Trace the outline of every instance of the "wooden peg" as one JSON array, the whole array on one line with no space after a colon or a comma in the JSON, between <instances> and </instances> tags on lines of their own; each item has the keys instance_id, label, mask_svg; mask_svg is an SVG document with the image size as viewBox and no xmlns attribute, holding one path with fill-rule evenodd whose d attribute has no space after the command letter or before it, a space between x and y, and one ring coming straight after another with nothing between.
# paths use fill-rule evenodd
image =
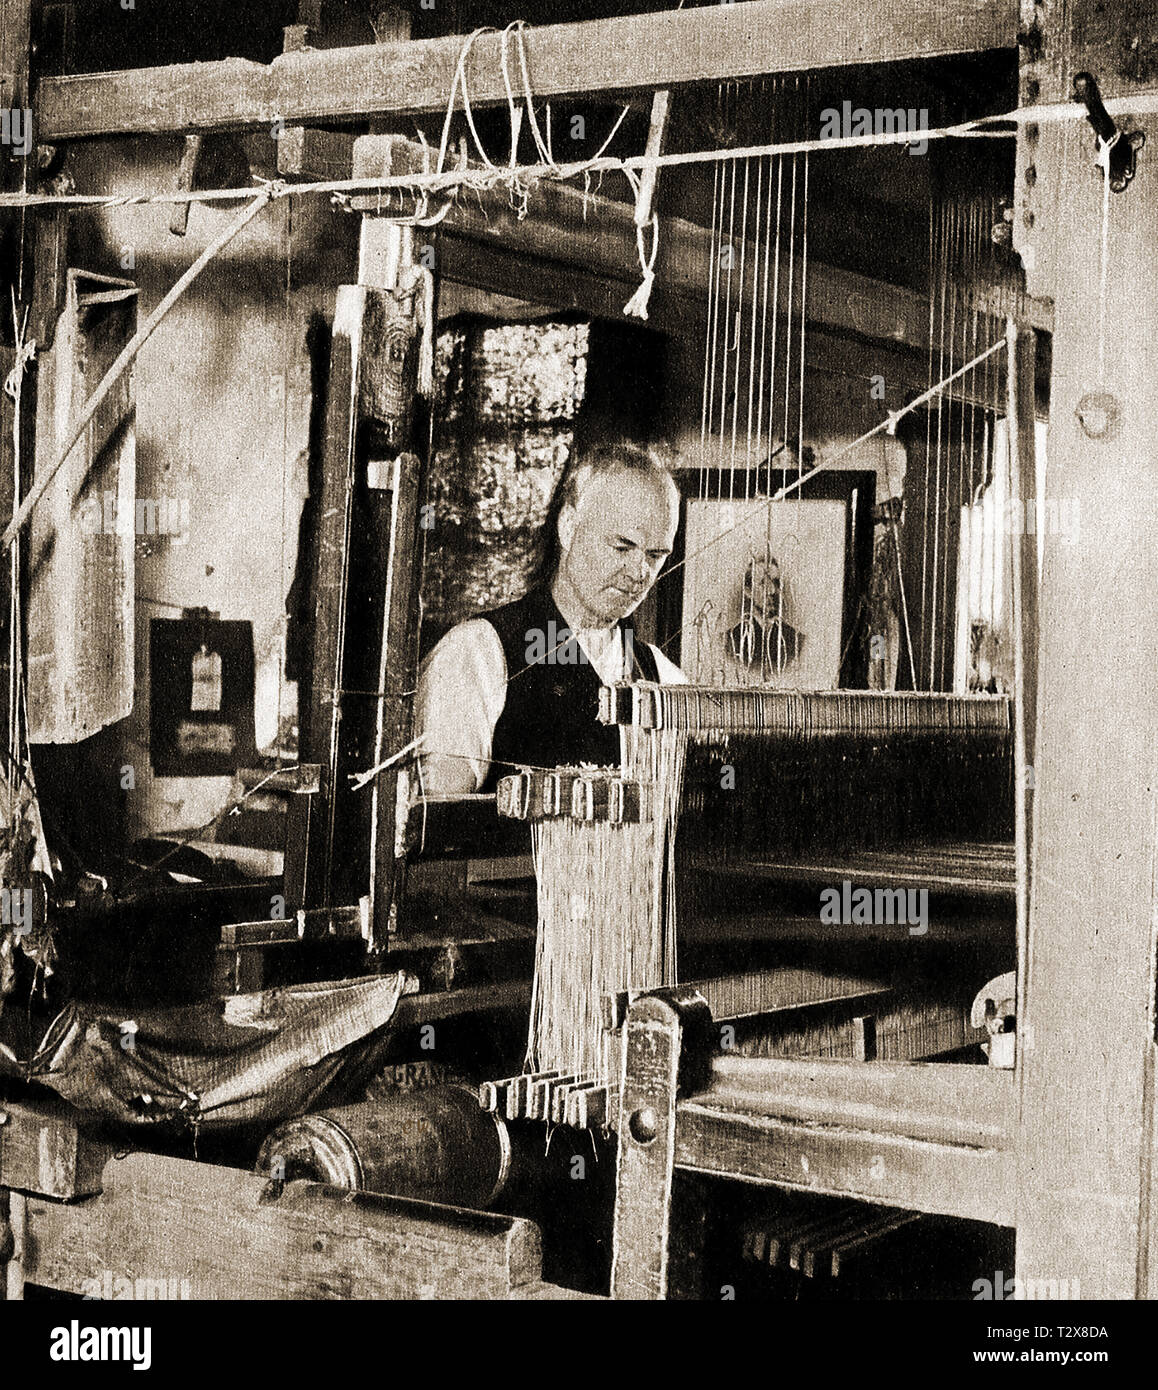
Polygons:
<instances>
[{"instance_id":1,"label":"wooden peg","mask_svg":"<svg viewBox=\"0 0 1158 1390\"><path fill-rule=\"evenodd\" d=\"M650 159L659 157L662 152L667 129L670 106L670 89L659 89L654 92L645 156ZM649 164L644 166L641 173L634 217L635 225L641 228L647 226L652 218L659 171L657 166Z\"/></svg>"},{"instance_id":2,"label":"wooden peg","mask_svg":"<svg viewBox=\"0 0 1158 1390\"><path fill-rule=\"evenodd\" d=\"M204 137L200 133L185 136L184 147L178 173L177 192L192 192L202 151ZM187 230L189 210L189 204L185 202L174 204L170 219L170 230L172 234L184 237Z\"/></svg>"}]
</instances>

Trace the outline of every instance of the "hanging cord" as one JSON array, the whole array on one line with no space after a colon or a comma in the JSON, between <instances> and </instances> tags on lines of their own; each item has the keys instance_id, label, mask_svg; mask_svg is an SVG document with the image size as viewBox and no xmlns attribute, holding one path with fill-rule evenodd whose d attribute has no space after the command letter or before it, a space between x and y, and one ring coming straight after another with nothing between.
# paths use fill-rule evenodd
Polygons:
<instances>
[{"instance_id":1,"label":"hanging cord","mask_svg":"<svg viewBox=\"0 0 1158 1390\"><path fill-rule=\"evenodd\" d=\"M645 253L645 228L640 226L636 227L636 240L642 275L641 284L625 305L623 311L624 315L647 320L649 300L655 280L655 267L659 243L659 221L658 214L653 213L650 221L651 241L650 254Z\"/></svg>"},{"instance_id":2,"label":"hanging cord","mask_svg":"<svg viewBox=\"0 0 1158 1390\"><path fill-rule=\"evenodd\" d=\"M529 74L525 38L526 22L520 19L515 21L504 30L504 43L503 52L504 64L506 51L505 40L507 34L513 32L517 40L516 48L518 56L528 123L537 150L543 163L555 171L560 167L555 162L550 141L551 134L549 110L548 106L547 134L545 140L540 130L534 110L532 89Z\"/></svg>"},{"instance_id":3,"label":"hanging cord","mask_svg":"<svg viewBox=\"0 0 1158 1390\"><path fill-rule=\"evenodd\" d=\"M1122 138L1119 130L1108 142L1099 138L1097 150L1097 161L1103 172L1099 288L1099 324L1098 335L1099 385L1105 385L1106 315L1107 299L1108 241L1110 198L1110 155L1114 145Z\"/></svg>"},{"instance_id":4,"label":"hanging cord","mask_svg":"<svg viewBox=\"0 0 1158 1390\"><path fill-rule=\"evenodd\" d=\"M436 167L431 178L433 187L454 190L467 185L481 190L506 183L519 220L527 216L528 182L544 177L574 178L601 163L606 151L631 108L626 104L596 154L589 160L563 166L556 164L548 138L544 138L536 116L525 43L525 22L516 20L501 32L489 27L478 28L465 38L456 67L443 124ZM476 125L470 100L466 66L473 45L482 34L500 32L500 63L510 116L511 136L509 163L505 168L496 164L487 153ZM464 166L455 172L445 170L457 97L460 93L467 126L483 168L471 170ZM525 114L541 164L521 167L517 161L517 148ZM518 106L510 71L509 46L513 37L523 88L523 106ZM393 186L423 186L409 183L406 175Z\"/></svg>"}]
</instances>

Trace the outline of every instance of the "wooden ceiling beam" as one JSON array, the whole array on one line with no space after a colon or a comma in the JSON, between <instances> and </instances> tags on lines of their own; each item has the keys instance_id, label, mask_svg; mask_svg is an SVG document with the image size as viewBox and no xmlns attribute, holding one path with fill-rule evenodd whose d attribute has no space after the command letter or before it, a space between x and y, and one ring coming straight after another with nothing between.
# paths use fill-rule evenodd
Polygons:
<instances>
[{"instance_id":1,"label":"wooden ceiling beam","mask_svg":"<svg viewBox=\"0 0 1158 1390\"><path fill-rule=\"evenodd\" d=\"M1018 0L863 0L851 9L846 0L748 0L738 3L531 28L525 32L531 80L537 97L650 90L682 84L851 65L896 62L1015 46ZM39 138L44 142L120 133L155 134L258 127L309 121L347 121L370 117L432 115L445 109L464 39L455 35L433 39L283 53L268 65L238 59L41 79L37 95ZM490 33L476 39L467 65L471 100L477 107L505 102L500 35Z\"/></svg>"}]
</instances>

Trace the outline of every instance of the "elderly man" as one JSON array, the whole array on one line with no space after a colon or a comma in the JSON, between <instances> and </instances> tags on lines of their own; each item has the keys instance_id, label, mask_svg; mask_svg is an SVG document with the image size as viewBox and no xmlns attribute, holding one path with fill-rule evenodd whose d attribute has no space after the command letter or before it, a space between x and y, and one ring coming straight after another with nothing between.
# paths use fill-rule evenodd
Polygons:
<instances>
[{"instance_id":1,"label":"elderly man","mask_svg":"<svg viewBox=\"0 0 1158 1390\"><path fill-rule=\"evenodd\" d=\"M416 725L424 737L423 786L428 797L493 790L496 781L517 765L612 764L619 762L618 732L597 722L598 691L602 685L629 678L681 684L686 678L658 649L637 641L628 619L649 592L672 548L679 517L679 493L669 473L651 452L630 444L599 447L578 462L566 479L557 526L557 560L546 582L512 604L452 628L430 653L419 679Z\"/></svg>"}]
</instances>

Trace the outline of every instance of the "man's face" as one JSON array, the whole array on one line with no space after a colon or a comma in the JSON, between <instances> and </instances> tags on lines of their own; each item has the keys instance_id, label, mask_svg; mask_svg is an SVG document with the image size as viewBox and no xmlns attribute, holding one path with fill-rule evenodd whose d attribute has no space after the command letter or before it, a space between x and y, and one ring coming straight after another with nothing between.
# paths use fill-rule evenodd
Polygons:
<instances>
[{"instance_id":1,"label":"man's face","mask_svg":"<svg viewBox=\"0 0 1158 1390\"><path fill-rule=\"evenodd\" d=\"M780 579L778 561L773 557L758 556L750 562L745 581L747 598L754 608L761 609L770 618L774 618L779 610L780 602Z\"/></svg>"},{"instance_id":2,"label":"man's face","mask_svg":"<svg viewBox=\"0 0 1158 1390\"><path fill-rule=\"evenodd\" d=\"M636 609L651 588L670 553L678 524L678 497L674 486L663 480L624 470L592 477L581 492L577 507L565 506L559 519L560 572L583 606L591 625L610 626Z\"/></svg>"}]
</instances>

